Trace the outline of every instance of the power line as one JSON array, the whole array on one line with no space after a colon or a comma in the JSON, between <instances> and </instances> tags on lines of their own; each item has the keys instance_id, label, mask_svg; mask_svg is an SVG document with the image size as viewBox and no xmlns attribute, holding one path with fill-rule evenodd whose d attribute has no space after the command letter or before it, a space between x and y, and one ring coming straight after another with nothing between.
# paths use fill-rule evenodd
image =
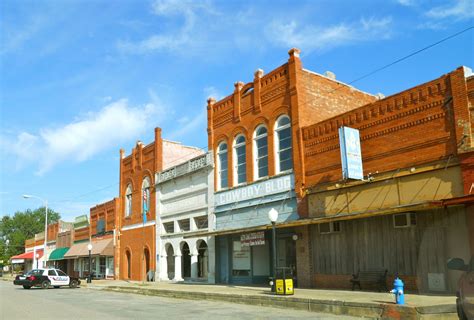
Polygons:
<instances>
[{"instance_id":1,"label":"power line","mask_svg":"<svg viewBox=\"0 0 474 320\"><path fill-rule=\"evenodd\" d=\"M353 80L347 83L348 86L352 84L368 77L376 73L388 68L409 58L429 49L442 43L446 41L456 37L474 28L474 25L467 28L451 35L431 44L413 52L394 61L376 69ZM337 88L329 93L333 93L341 88Z\"/></svg>"},{"instance_id":2,"label":"power line","mask_svg":"<svg viewBox=\"0 0 474 320\"><path fill-rule=\"evenodd\" d=\"M100 191L108 189L115 186L118 186L119 182L116 182L112 184L93 191L88 192L77 196L72 198L61 200L53 201L50 203L57 203L70 202L89 195L94 194ZM184 156L178 158L166 164L170 167L169 168L173 167L174 166L169 166L170 164L177 163L177 165L182 163L181 160L187 158L189 159L189 155L193 153L191 153ZM192 148L196 148L195 153L201 152L202 151L207 152L207 146L205 147L194 147Z\"/></svg>"},{"instance_id":3,"label":"power line","mask_svg":"<svg viewBox=\"0 0 474 320\"><path fill-rule=\"evenodd\" d=\"M388 68L409 58L429 49L458 36L470 30L474 29L474 26L469 26L469 27L433 43L411 53L396 60L376 69L365 74L347 83L347 85L351 85L376 73ZM72 201L98 192L118 185L118 182L115 183L96 190L83 194L76 197L64 200L53 201L52 203L56 203ZM175 163L180 164L180 160L184 159L189 157L189 153L188 155L178 158L168 163L169 168L171 168L170 164L174 164ZM196 150L196 154L199 151L207 152L207 146L205 147L196 147L201 150ZM329 93L333 93L341 88L337 88Z\"/></svg>"}]
</instances>

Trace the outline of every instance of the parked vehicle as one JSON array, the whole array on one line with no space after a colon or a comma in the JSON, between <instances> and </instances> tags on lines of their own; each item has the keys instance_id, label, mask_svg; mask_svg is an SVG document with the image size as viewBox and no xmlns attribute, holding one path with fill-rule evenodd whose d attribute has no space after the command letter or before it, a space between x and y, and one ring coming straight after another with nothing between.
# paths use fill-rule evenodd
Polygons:
<instances>
[{"instance_id":1,"label":"parked vehicle","mask_svg":"<svg viewBox=\"0 0 474 320\"><path fill-rule=\"evenodd\" d=\"M447 265L449 269L454 270L465 271L460 278L458 283L457 300L456 298L457 311L459 319L463 320L474 319L474 257L471 257L471 260L469 264L465 264L464 260L460 258L453 258L448 261Z\"/></svg>"},{"instance_id":2,"label":"parked vehicle","mask_svg":"<svg viewBox=\"0 0 474 320\"><path fill-rule=\"evenodd\" d=\"M24 275L18 275L14 281L14 285L22 285L24 289L29 289L32 287L40 287L46 289L51 287L58 288L61 286L68 286L71 288L75 288L80 285L80 280L74 277L70 277L65 273L61 270L52 268L48 268L44 269L36 269L32 270Z\"/></svg>"}]
</instances>

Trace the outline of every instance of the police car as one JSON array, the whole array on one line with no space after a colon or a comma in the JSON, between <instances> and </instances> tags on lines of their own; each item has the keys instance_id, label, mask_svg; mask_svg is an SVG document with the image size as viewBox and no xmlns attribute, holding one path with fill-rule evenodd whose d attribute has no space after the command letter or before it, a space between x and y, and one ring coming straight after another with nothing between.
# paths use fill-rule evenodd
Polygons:
<instances>
[{"instance_id":1,"label":"police car","mask_svg":"<svg viewBox=\"0 0 474 320\"><path fill-rule=\"evenodd\" d=\"M32 287L40 287L46 289L51 287L58 288L61 286L68 286L71 288L75 288L80 284L80 280L77 278L69 276L61 270L52 268L47 268L45 269L35 269L30 271L26 274L17 276L14 281L14 285L22 285L24 289L29 289Z\"/></svg>"}]
</instances>

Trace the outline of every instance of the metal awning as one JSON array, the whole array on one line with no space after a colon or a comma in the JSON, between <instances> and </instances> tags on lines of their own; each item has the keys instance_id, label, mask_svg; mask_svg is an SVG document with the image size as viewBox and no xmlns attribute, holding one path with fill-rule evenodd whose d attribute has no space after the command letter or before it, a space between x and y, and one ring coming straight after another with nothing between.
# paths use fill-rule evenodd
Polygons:
<instances>
[{"instance_id":1,"label":"metal awning","mask_svg":"<svg viewBox=\"0 0 474 320\"><path fill-rule=\"evenodd\" d=\"M49 256L49 261L62 260L64 259L64 255L66 254L69 249L69 247L65 247L61 248L58 248L52 251L50 255Z\"/></svg>"},{"instance_id":2,"label":"metal awning","mask_svg":"<svg viewBox=\"0 0 474 320\"><path fill-rule=\"evenodd\" d=\"M335 221L359 219L392 214L416 211L420 211L449 206L465 205L467 204L474 203L474 194L453 198L440 200L428 201L412 204L395 206L384 209L372 210L360 212L347 213L311 218L305 218L297 220L279 223L276 224L276 228L283 228L294 227L313 224L318 224ZM211 231L202 231L192 232L185 235L184 238L191 238L203 236L213 236L244 233L257 231L268 230L272 228L270 224L261 226Z\"/></svg>"},{"instance_id":3,"label":"metal awning","mask_svg":"<svg viewBox=\"0 0 474 320\"><path fill-rule=\"evenodd\" d=\"M96 256L114 256L114 251L113 238L109 238L95 241L92 241L92 246L91 255ZM80 257L87 257L89 254L88 246L89 242L84 242L75 244L69 248L69 249L64 255L64 259L72 259Z\"/></svg>"},{"instance_id":4,"label":"metal awning","mask_svg":"<svg viewBox=\"0 0 474 320\"><path fill-rule=\"evenodd\" d=\"M429 209L443 207L443 201L429 201L413 204L396 206L385 209L360 212L348 213L326 216L311 218L305 218L297 220L279 223L276 224L276 228L285 228L324 223L334 221L348 220L366 218L376 216L415 211L427 210ZM188 233L184 238L190 238L202 236L212 236L234 234L243 233L266 230L269 230L273 227L269 224L261 226L242 228L201 232Z\"/></svg>"}]
</instances>

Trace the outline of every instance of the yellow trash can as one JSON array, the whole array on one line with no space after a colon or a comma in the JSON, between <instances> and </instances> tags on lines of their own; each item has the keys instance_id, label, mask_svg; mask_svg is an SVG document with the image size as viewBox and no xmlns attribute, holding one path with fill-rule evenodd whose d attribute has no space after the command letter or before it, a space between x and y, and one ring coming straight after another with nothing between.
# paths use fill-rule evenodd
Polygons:
<instances>
[{"instance_id":1,"label":"yellow trash can","mask_svg":"<svg viewBox=\"0 0 474 320\"><path fill-rule=\"evenodd\" d=\"M294 293L293 283L293 279L291 278L287 279L276 279L275 286L276 290L275 290L277 295L293 295Z\"/></svg>"}]
</instances>

